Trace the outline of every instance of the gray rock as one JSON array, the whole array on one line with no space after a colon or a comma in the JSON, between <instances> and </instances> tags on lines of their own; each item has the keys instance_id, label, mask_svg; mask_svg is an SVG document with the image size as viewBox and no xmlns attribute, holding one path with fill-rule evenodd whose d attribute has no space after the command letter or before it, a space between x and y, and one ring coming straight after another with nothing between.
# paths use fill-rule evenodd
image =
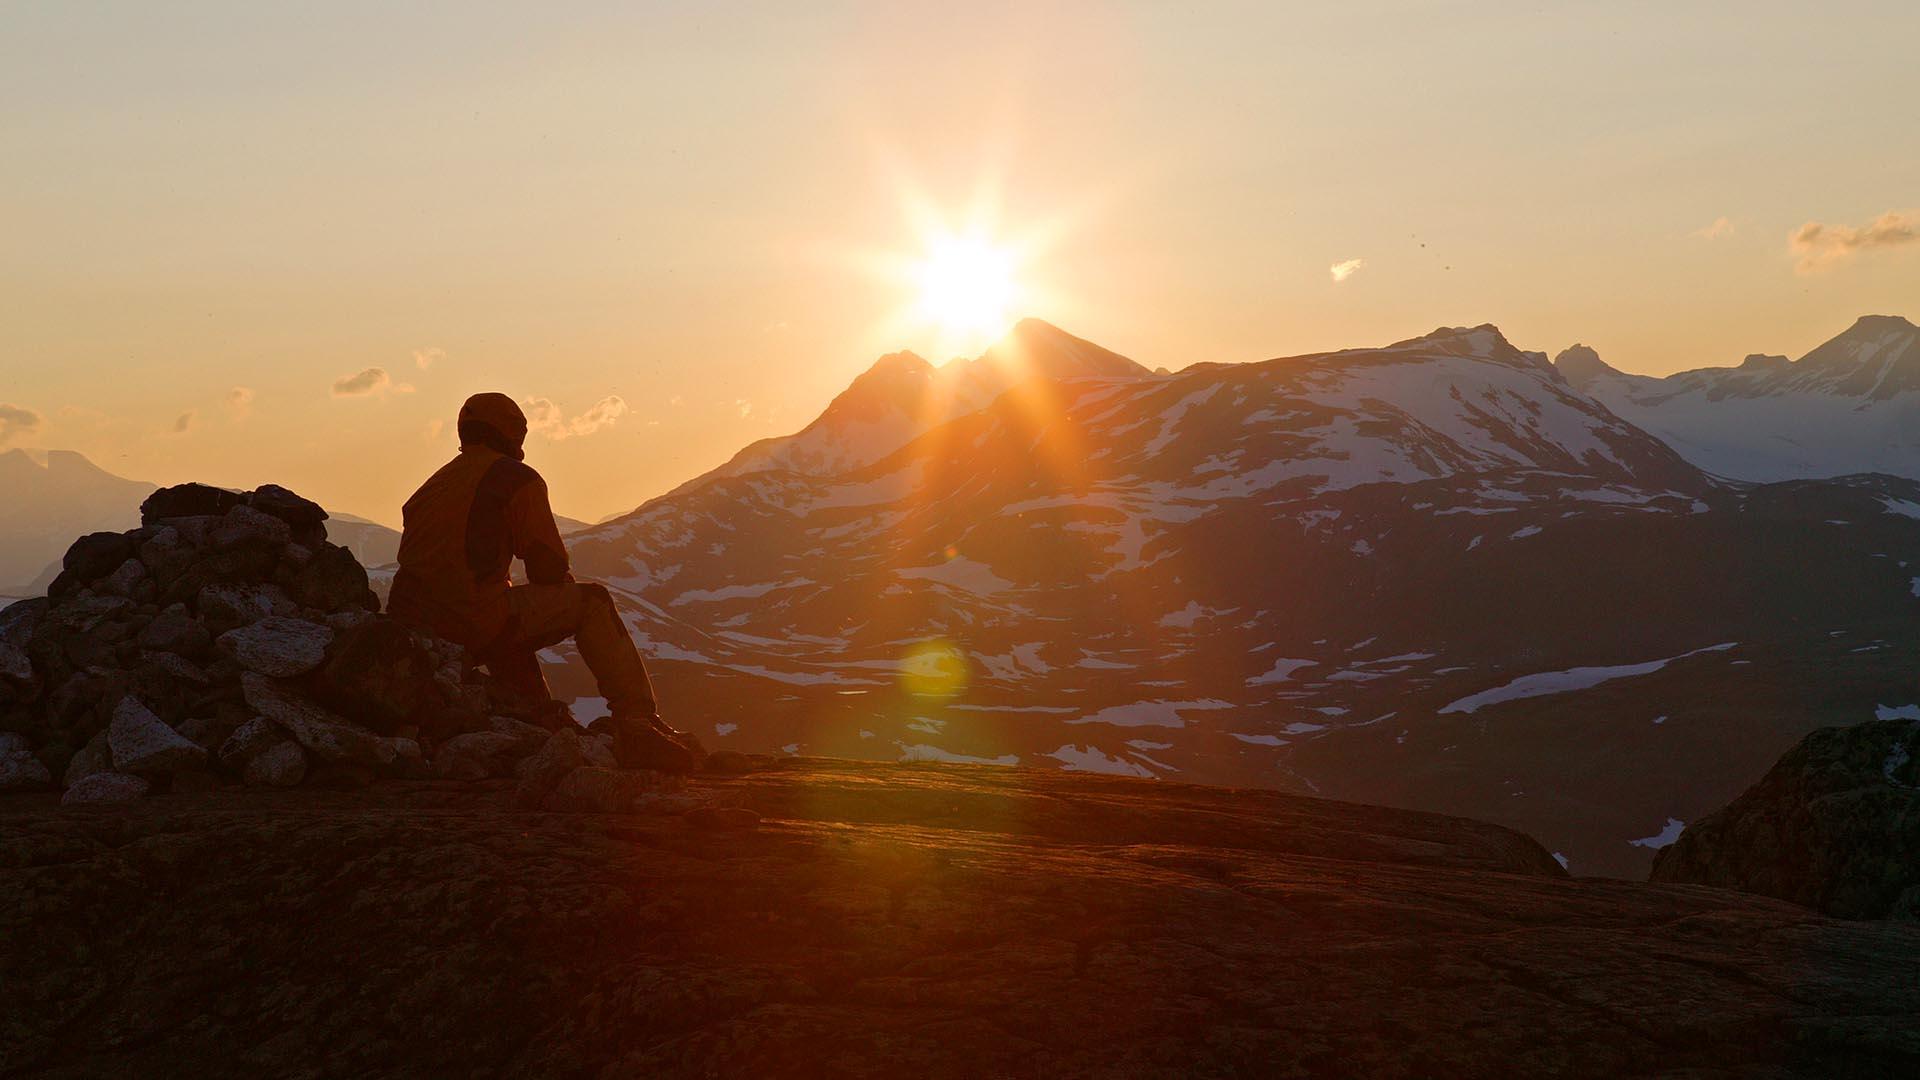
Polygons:
<instances>
[{"instance_id":1,"label":"gray rock","mask_svg":"<svg viewBox=\"0 0 1920 1080\"><path fill-rule=\"evenodd\" d=\"M182 736L134 697L129 696L121 699L115 709L108 730L108 742L115 771L151 773L169 772L200 767L208 756L203 748Z\"/></svg>"},{"instance_id":2,"label":"gray rock","mask_svg":"<svg viewBox=\"0 0 1920 1080\"><path fill-rule=\"evenodd\" d=\"M30 659L24 651L12 645L0 641L0 677L23 685L32 679L32 667Z\"/></svg>"},{"instance_id":3,"label":"gray rock","mask_svg":"<svg viewBox=\"0 0 1920 1080\"><path fill-rule=\"evenodd\" d=\"M255 756L284 738L284 734L272 721L256 716L240 726L221 745L218 751L218 759L230 768L241 768Z\"/></svg>"},{"instance_id":4,"label":"gray rock","mask_svg":"<svg viewBox=\"0 0 1920 1080\"><path fill-rule=\"evenodd\" d=\"M287 522L249 506L241 505L230 509L209 533L209 542L217 549L227 549L249 544L255 544L276 548L284 546L291 540L292 532Z\"/></svg>"},{"instance_id":5,"label":"gray rock","mask_svg":"<svg viewBox=\"0 0 1920 1080\"><path fill-rule=\"evenodd\" d=\"M175 603L162 610L139 634L137 641L140 648L189 656L204 651L210 642L210 634L188 611L184 603Z\"/></svg>"},{"instance_id":6,"label":"gray rock","mask_svg":"<svg viewBox=\"0 0 1920 1080\"><path fill-rule=\"evenodd\" d=\"M291 618L269 616L251 624L223 633L217 643L222 652L250 671L277 678L298 676L314 670L324 661L327 647L333 640L334 632L327 626Z\"/></svg>"},{"instance_id":7,"label":"gray rock","mask_svg":"<svg viewBox=\"0 0 1920 1080\"><path fill-rule=\"evenodd\" d=\"M191 661L175 653L155 651L144 651L141 656L142 663L151 665L165 672L172 677L201 686L207 685L210 681L208 673Z\"/></svg>"},{"instance_id":8,"label":"gray rock","mask_svg":"<svg viewBox=\"0 0 1920 1080\"><path fill-rule=\"evenodd\" d=\"M509 755L517 744L515 736L489 731L463 734L447 739L438 748L432 761L435 774L444 778L470 780L507 774L512 767Z\"/></svg>"},{"instance_id":9,"label":"gray rock","mask_svg":"<svg viewBox=\"0 0 1920 1080\"><path fill-rule=\"evenodd\" d=\"M617 762L612 751L612 736L588 734L581 737L581 748L586 757L588 765L601 768L617 768Z\"/></svg>"},{"instance_id":10,"label":"gray rock","mask_svg":"<svg viewBox=\"0 0 1920 1080\"><path fill-rule=\"evenodd\" d=\"M195 605L202 619L211 627L221 632L248 625L272 615L292 615L298 608L282 589L270 584L251 585L227 583L215 583L203 587L197 595Z\"/></svg>"},{"instance_id":11,"label":"gray rock","mask_svg":"<svg viewBox=\"0 0 1920 1080\"><path fill-rule=\"evenodd\" d=\"M52 781L51 773L33 754L24 750L0 753L0 791L36 790L50 786Z\"/></svg>"},{"instance_id":12,"label":"gray rock","mask_svg":"<svg viewBox=\"0 0 1920 1080\"><path fill-rule=\"evenodd\" d=\"M404 737L391 737L387 740L395 751L395 760L391 768L393 775L408 779L424 779L434 776L431 765L427 761L420 745L415 739Z\"/></svg>"},{"instance_id":13,"label":"gray rock","mask_svg":"<svg viewBox=\"0 0 1920 1080\"><path fill-rule=\"evenodd\" d=\"M99 582L98 588L107 594L125 597L131 597L136 586L147 577L147 571L143 564L135 557L130 557L121 563L118 568Z\"/></svg>"},{"instance_id":14,"label":"gray rock","mask_svg":"<svg viewBox=\"0 0 1920 1080\"><path fill-rule=\"evenodd\" d=\"M551 733L545 728L507 716L492 716L489 721L489 729L496 733L505 734L514 739L514 745L510 752L517 757L534 753L547 743Z\"/></svg>"},{"instance_id":15,"label":"gray rock","mask_svg":"<svg viewBox=\"0 0 1920 1080\"><path fill-rule=\"evenodd\" d=\"M552 734L538 751L521 759L515 767L515 773L521 780L515 797L522 806L540 807L563 778L574 770L590 764L582 747L583 738L578 731L564 729Z\"/></svg>"},{"instance_id":16,"label":"gray rock","mask_svg":"<svg viewBox=\"0 0 1920 1080\"><path fill-rule=\"evenodd\" d=\"M574 769L562 778L544 803L549 810L581 812L631 813L640 796L683 790L684 781L666 774L647 771L584 767Z\"/></svg>"},{"instance_id":17,"label":"gray rock","mask_svg":"<svg viewBox=\"0 0 1920 1080\"><path fill-rule=\"evenodd\" d=\"M306 750L322 761L380 767L391 766L397 753L389 741L349 723L272 679L254 672L242 672L242 684L247 706L287 730Z\"/></svg>"},{"instance_id":18,"label":"gray rock","mask_svg":"<svg viewBox=\"0 0 1920 1080\"><path fill-rule=\"evenodd\" d=\"M112 766L112 757L108 742L108 731L100 730L69 760L62 779L63 785L70 787L89 776L97 773L109 771Z\"/></svg>"},{"instance_id":19,"label":"gray rock","mask_svg":"<svg viewBox=\"0 0 1920 1080\"><path fill-rule=\"evenodd\" d=\"M250 758L243 769L242 779L247 785L283 788L298 786L305 777L307 769L307 756L298 743L284 739L270 745Z\"/></svg>"},{"instance_id":20,"label":"gray rock","mask_svg":"<svg viewBox=\"0 0 1920 1080\"><path fill-rule=\"evenodd\" d=\"M150 782L142 777L125 773L111 772L94 772L69 787L61 799L62 806L97 804L108 804L135 801L147 795L151 788Z\"/></svg>"},{"instance_id":21,"label":"gray rock","mask_svg":"<svg viewBox=\"0 0 1920 1080\"><path fill-rule=\"evenodd\" d=\"M25 736L16 732L0 732L0 756L22 753L31 753L31 748Z\"/></svg>"}]
</instances>

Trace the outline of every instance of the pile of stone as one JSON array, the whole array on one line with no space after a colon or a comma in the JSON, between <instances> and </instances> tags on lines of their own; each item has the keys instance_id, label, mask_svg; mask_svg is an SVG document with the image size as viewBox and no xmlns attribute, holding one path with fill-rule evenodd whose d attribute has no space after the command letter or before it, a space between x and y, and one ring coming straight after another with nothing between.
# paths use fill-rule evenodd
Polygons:
<instances>
[{"instance_id":1,"label":"pile of stone","mask_svg":"<svg viewBox=\"0 0 1920 1080\"><path fill-rule=\"evenodd\" d=\"M468 661L461 647L410 630L381 614L364 569L347 549L327 542L323 508L272 484L245 493L190 483L157 491L143 505L138 530L85 535L72 545L46 597L17 602L0 612L0 791L61 789L66 804L123 801L153 793L227 787L362 786L382 778L478 780L517 776L526 804L576 810L691 809L676 777L615 768L609 737L578 730L562 704L507 692Z\"/></svg>"}]
</instances>

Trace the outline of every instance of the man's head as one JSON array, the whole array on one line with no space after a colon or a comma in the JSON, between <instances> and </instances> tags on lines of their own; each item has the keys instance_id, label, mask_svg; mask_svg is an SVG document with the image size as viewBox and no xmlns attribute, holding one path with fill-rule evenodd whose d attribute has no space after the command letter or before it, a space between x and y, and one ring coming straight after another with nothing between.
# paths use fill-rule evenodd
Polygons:
<instances>
[{"instance_id":1,"label":"man's head","mask_svg":"<svg viewBox=\"0 0 1920 1080\"><path fill-rule=\"evenodd\" d=\"M498 393L482 393L471 396L463 405L458 416L458 431L461 447L484 446L518 460L524 460L524 443L528 430L528 421L519 406L508 396Z\"/></svg>"}]
</instances>

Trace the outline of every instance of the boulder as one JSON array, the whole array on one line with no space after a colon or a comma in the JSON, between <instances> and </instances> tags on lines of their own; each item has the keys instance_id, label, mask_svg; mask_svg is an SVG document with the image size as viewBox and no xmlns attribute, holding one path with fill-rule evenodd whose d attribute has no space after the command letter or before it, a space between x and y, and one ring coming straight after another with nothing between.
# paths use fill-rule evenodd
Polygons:
<instances>
[{"instance_id":1,"label":"boulder","mask_svg":"<svg viewBox=\"0 0 1920 1080\"><path fill-rule=\"evenodd\" d=\"M509 755L519 742L511 735L489 731L457 735L442 742L433 758L434 775L450 779L471 780L506 774L511 770Z\"/></svg>"},{"instance_id":2,"label":"boulder","mask_svg":"<svg viewBox=\"0 0 1920 1080\"><path fill-rule=\"evenodd\" d=\"M320 505L304 498L281 486L266 484L255 489L247 499L251 508L273 516L294 529L307 530L323 526L329 515Z\"/></svg>"},{"instance_id":3,"label":"boulder","mask_svg":"<svg viewBox=\"0 0 1920 1080\"><path fill-rule=\"evenodd\" d=\"M225 550L250 545L257 545L275 548L283 547L291 541L291 530L286 522L246 505L240 505L229 510L209 532L208 541L215 550Z\"/></svg>"},{"instance_id":4,"label":"boulder","mask_svg":"<svg viewBox=\"0 0 1920 1080\"><path fill-rule=\"evenodd\" d=\"M1814 731L1780 759L1760 781L1726 807L1689 825L1676 842L1659 852L1651 874L1652 881L1710 885L1775 896L1847 919L1895 918L1920 921L1920 720L1886 720Z\"/></svg>"},{"instance_id":5,"label":"boulder","mask_svg":"<svg viewBox=\"0 0 1920 1080\"><path fill-rule=\"evenodd\" d=\"M307 774L307 755L294 740L283 739L269 745L248 759L241 775L246 785L284 788L298 786Z\"/></svg>"},{"instance_id":6,"label":"boulder","mask_svg":"<svg viewBox=\"0 0 1920 1080\"><path fill-rule=\"evenodd\" d=\"M249 671L242 674L242 684L247 705L288 732L308 751L321 761L380 767L392 765L396 752L388 741L333 714L286 686L258 673Z\"/></svg>"},{"instance_id":7,"label":"boulder","mask_svg":"<svg viewBox=\"0 0 1920 1080\"><path fill-rule=\"evenodd\" d=\"M24 738L15 742L7 741L8 733L0 736L0 792L38 790L52 785L52 777L50 771L26 746Z\"/></svg>"},{"instance_id":8,"label":"boulder","mask_svg":"<svg viewBox=\"0 0 1920 1080\"><path fill-rule=\"evenodd\" d=\"M242 724L220 745L217 755L221 763L231 768L242 768L257 755L285 738L284 733L272 722L263 717L256 716Z\"/></svg>"},{"instance_id":9,"label":"boulder","mask_svg":"<svg viewBox=\"0 0 1920 1080\"><path fill-rule=\"evenodd\" d=\"M200 767L208 756L205 750L170 727L136 698L127 695L116 704L108 731L108 744L114 769L121 772L162 773Z\"/></svg>"},{"instance_id":10,"label":"boulder","mask_svg":"<svg viewBox=\"0 0 1920 1080\"><path fill-rule=\"evenodd\" d=\"M348 549L325 543L310 560L296 572L289 584L288 591L299 604L330 613L357 608L369 611L378 611L379 601L369 586L364 569Z\"/></svg>"},{"instance_id":11,"label":"boulder","mask_svg":"<svg viewBox=\"0 0 1920 1080\"><path fill-rule=\"evenodd\" d=\"M210 632L217 636L230 630L251 624L270 616L291 616L297 614L298 607L284 591L271 584L214 583L203 587L195 598L194 607Z\"/></svg>"},{"instance_id":12,"label":"boulder","mask_svg":"<svg viewBox=\"0 0 1920 1080\"><path fill-rule=\"evenodd\" d=\"M563 778L573 771L590 764L582 747L583 737L578 731L562 730L551 735L537 752L521 759L515 768L515 773L521 779L515 796L520 805L531 808L542 806Z\"/></svg>"},{"instance_id":13,"label":"boulder","mask_svg":"<svg viewBox=\"0 0 1920 1080\"><path fill-rule=\"evenodd\" d=\"M319 667L325 658L327 646L333 641L333 631L327 626L293 618L269 616L253 623L224 633L217 641L220 651L249 671L276 678L287 678L305 674Z\"/></svg>"},{"instance_id":14,"label":"boulder","mask_svg":"<svg viewBox=\"0 0 1920 1080\"><path fill-rule=\"evenodd\" d=\"M158 489L145 499L140 508L142 525L152 525L167 519L202 516L223 515L233 508L245 502L246 497L236 492L199 483L187 483Z\"/></svg>"},{"instance_id":15,"label":"boulder","mask_svg":"<svg viewBox=\"0 0 1920 1080\"><path fill-rule=\"evenodd\" d=\"M99 588L106 594L136 599L136 591L139 585L147 579L148 575L145 567L138 558L130 557L99 582Z\"/></svg>"},{"instance_id":16,"label":"boulder","mask_svg":"<svg viewBox=\"0 0 1920 1080\"><path fill-rule=\"evenodd\" d=\"M109 575L135 554L133 543L127 534L101 532L83 535L71 545L62 560L63 572L79 582L92 582Z\"/></svg>"},{"instance_id":17,"label":"boulder","mask_svg":"<svg viewBox=\"0 0 1920 1080\"><path fill-rule=\"evenodd\" d=\"M513 741L509 751L515 757L525 756L542 748L554 733L543 727L507 716L492 716L489 721L489 731L509 736Z\"/></svg>"},{"instance_id":18,"label":"boulder","mask_svg":"<svg viewBox=\"0 0 1920 1080\"><path fill-rule=\"evenodd\" d=\"M138 800L149 793L152 784L146 779L137 775L115 772L95 772L68 787L61 799L62 806L122 803Z\"/></svg>"},{"instance_id":19,"label":"boulder","mask_svg":"<svg viewBox=\"0 0 1920 1080\"><path fill-rule=\"evenodd\" d=\"M682 790L684 782L667 774L636 770L607 769L588 766L574 769L561 778L544 802L547 809L559 811L613 813L628 813L633 811L637 799L644 795Z\"/></svg>"},{"instance_id":20,"label":"boulder","mask_svg":"<svg viewBox=\"0 0 1920 1080\"><path fill-rule=\"evenodd\" d=\"M204 652L212 639L206 628L194 619L184 603L174 603L163 610L138 634L137 643L140 648L190 657Z\"/></svg>"},{"instance_id":21,"label":"boulder","mask_svg":"<svg viewBox=\"0 0 1920 1080\"><path fill-rule=\"evenodd\" d=\"M360 611L333 616L328 620L356 617L357 624L338 632L313 687L314 696L332 709L358 718L374 731L390 732L445 703L444 695L435 682L433 658L419 645L411 631L387 617Z\"/></svg>"},{"instance_id":22,"label":"boulder","mask_svg":"<svg viewBox=\"0 0 1920 1080\"><path fill-rule=\"evenodd\" d=\"M0 642L0 679L19 685L23 685L31 681L33 672L30 659L25 651L11 644Z\"/></svg>"},{"instance_id":23,"label":"boulder","mask_svg":"<svg viewBox=\"0 0 1920 1080\"><path fill-rule=\"evenodd\" d=\"M92 774L112 770L112 757L108 742L108 730L97 731L69 760L62 777L62 783L69 788Z\"/></svg>"}]
</instances>

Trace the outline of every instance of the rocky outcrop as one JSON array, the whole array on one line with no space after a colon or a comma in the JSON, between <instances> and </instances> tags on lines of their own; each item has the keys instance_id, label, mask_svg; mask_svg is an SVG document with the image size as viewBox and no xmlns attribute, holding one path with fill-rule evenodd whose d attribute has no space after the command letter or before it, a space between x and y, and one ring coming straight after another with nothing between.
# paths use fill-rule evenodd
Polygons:
<instances>
[{"instance_id":1,"label":"rocky outcrop","mask_svg":"<svg viewBox=\"0 0 1920 1080\"><path fill-rule=\"evenodd\" d=\"M468 663L459 647L410 630L380 614L364 570L348 551L326 541L326 511L284 488L268 485L246 493L189 483L155 491L143 506L140 529L83 536L71 546L47 596L0 610L0 792L65 787L68 805L120 802L152 793L245 787L362 786L376 780L434 777L473 781L512 775L544 749L554 728L567 737L544 767L529 805L547 805L571 769L612 766L608 739L577 732L561 705L504 692ZM664 777L630 772L619 781L631 794L671 789ZM577 809L612 808L622 800L568 795L561 801Z\"/></svg>"},{"instance_id":2,"label":"rocky outcrop","mask_svg":"<svg viewBox=\"0 0 1920 1080\"><path fill-rule=\"evenodd\" d=\"M1565 878L1538 845L1510 831L1463 819L1248 791L1029 769L761 759L688 779L685 791L639 798L631 813L557 815L516 807L511 781L384 783L352 794L312 789L181 794L80 814L43 795L0 800L0 969L7 985L0 1076L1459 1077L1467 1076L1684 1077L1900 1076L1920 1072L1920 927L1831 920L1778 900L1719 890ZM684 800L730 811L659 815L656 804Z\"/></svg>"},{"instance_id":3,"label":"rocky outcrop","mask_svg":"<svg viewBox=\"0 0 1920 1080\"><path fill-rule=\"evenodd\" d=\"M1725 808L1687 827L1676 842L1660 852L1652 871L1652 881L1712 885L1779 897L1843 918L1920 920L1920 721L1899 719L1817 730L1788 752L1758 783Z\"/></svg>"}]
</instances>

